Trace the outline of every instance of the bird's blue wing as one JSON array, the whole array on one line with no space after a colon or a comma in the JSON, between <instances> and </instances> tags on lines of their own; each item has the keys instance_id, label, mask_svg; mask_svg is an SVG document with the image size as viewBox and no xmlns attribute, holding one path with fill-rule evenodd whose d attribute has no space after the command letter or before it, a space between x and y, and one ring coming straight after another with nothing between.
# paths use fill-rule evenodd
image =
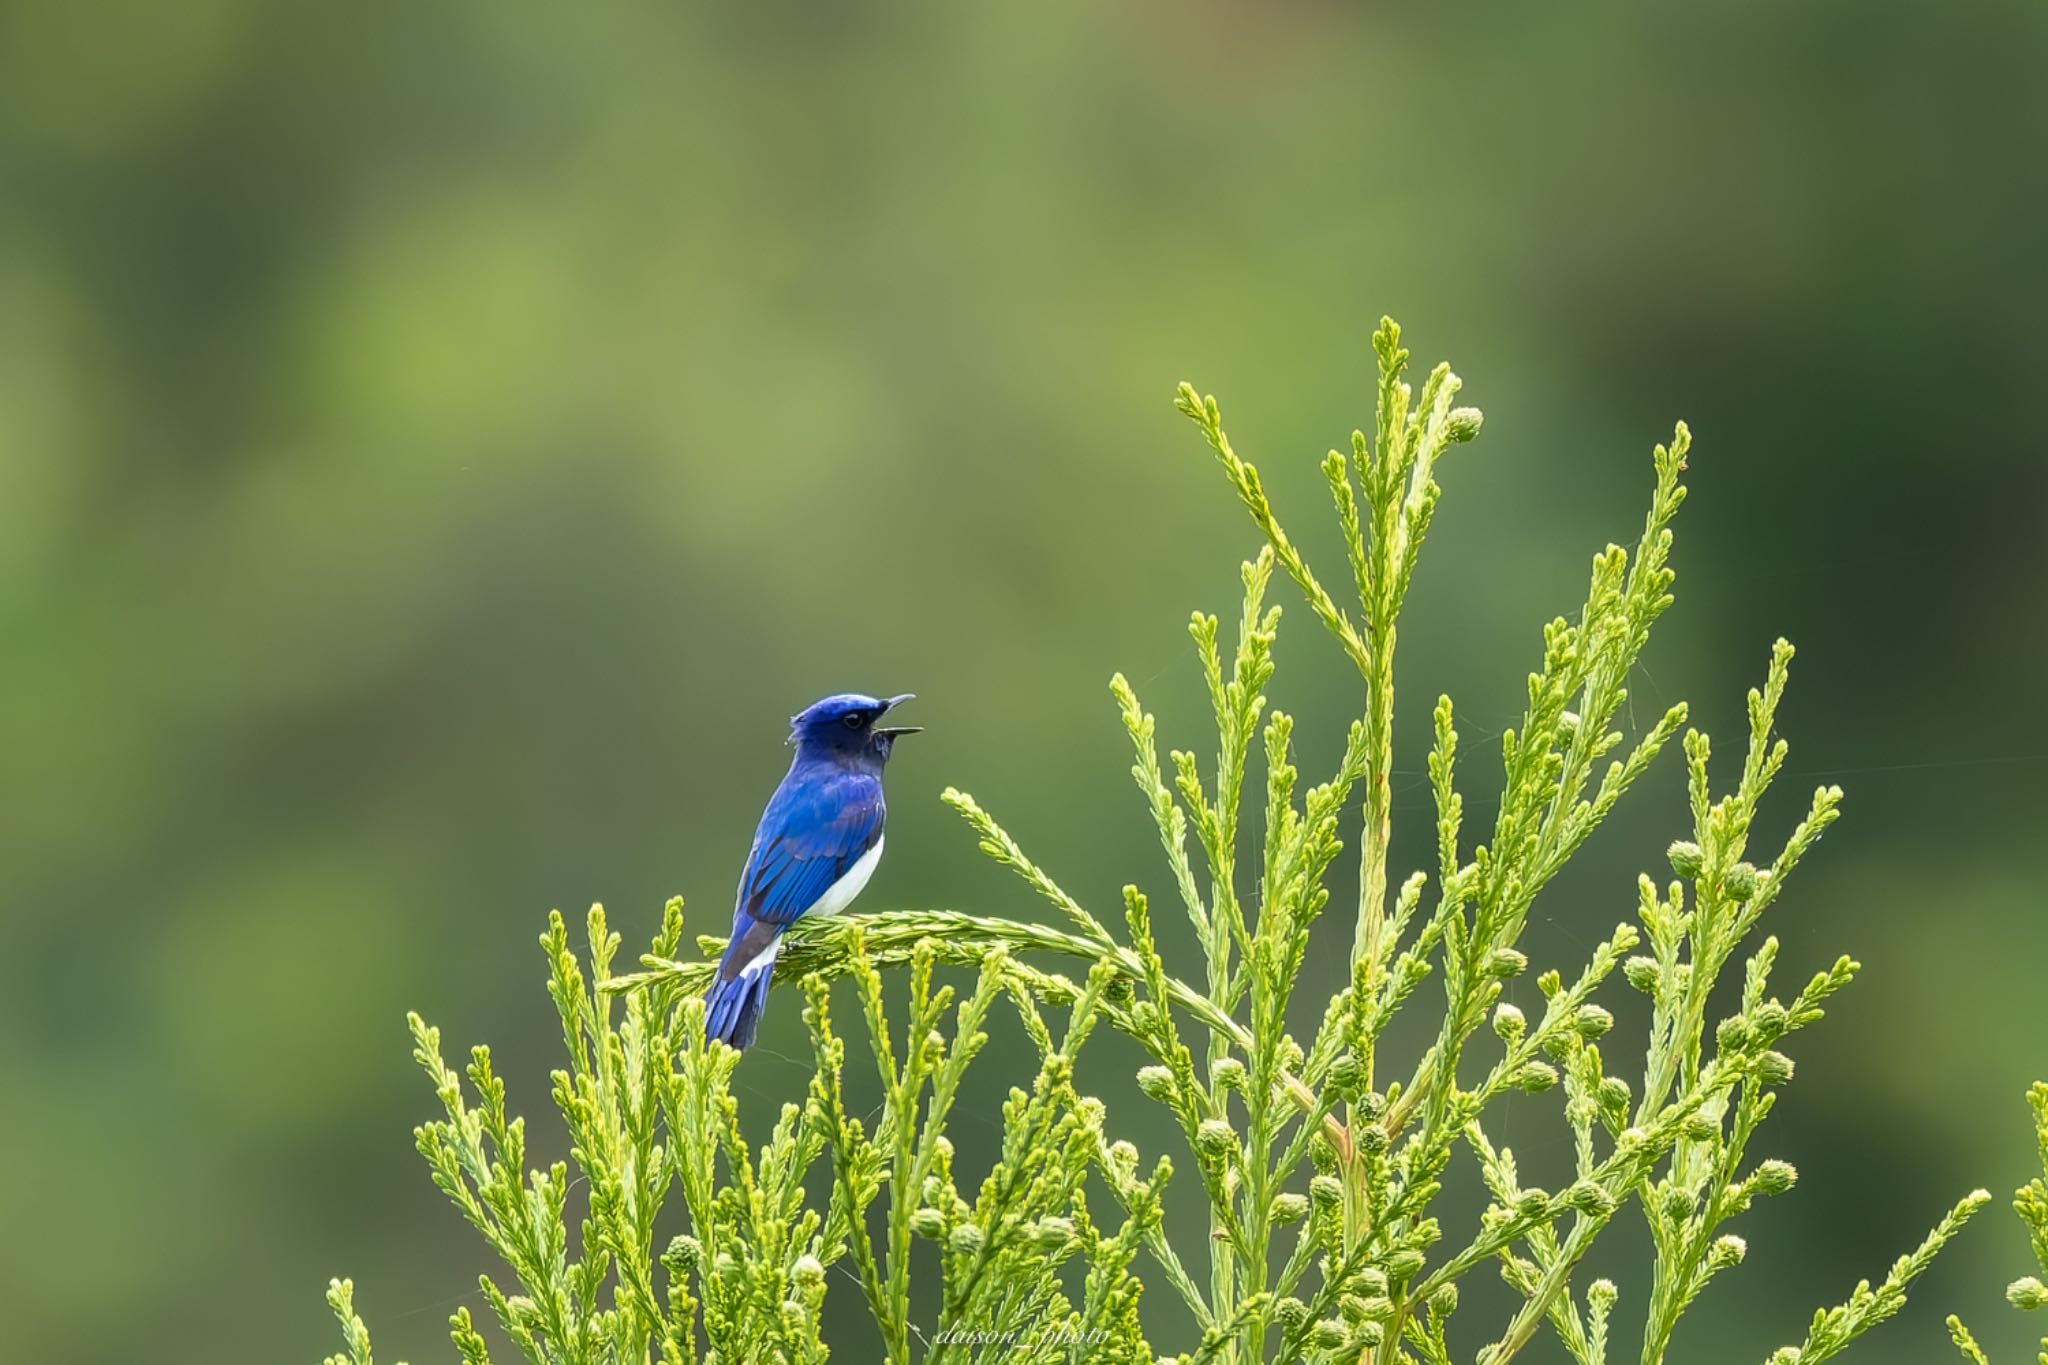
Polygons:
<instances>
[{"instance_id":1,"label":"bird's blue wing","mask_svg":"<svg viewBox=\"0 0 2048 1365\"><path fill-rule=\"evenodd\" d=\"M735 916L781 927L797 920L872 847L882 834L885 813L880 780L869 773L839 773L821 781L787 781L765 811L740 887Z\"/></svg>"}]
</instances>

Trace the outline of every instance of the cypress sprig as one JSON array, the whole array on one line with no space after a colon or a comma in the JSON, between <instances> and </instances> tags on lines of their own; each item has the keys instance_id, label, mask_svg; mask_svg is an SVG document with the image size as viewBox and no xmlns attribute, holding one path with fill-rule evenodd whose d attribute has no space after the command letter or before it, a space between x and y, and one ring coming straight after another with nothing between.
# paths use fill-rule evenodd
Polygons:
<instances>
[{"instance_id":1,"label":"cypress sprig","mask_svg":"<svg viewBox=\"0 0 2048 1365\"><path fill-rule=\"evenodd\" d=\"M1961 1201L1940 1221L1918 1248L1895 1261L1885 1279L1874 1288L1866 1281L1860 1281L1847 1301L1833 1308L1818 1311L1802 1345L1782 1347L1769 1358L1768 1365L1815 1365L1838 1354L1847 1344L1873 1326L1895 1314L1905 1301L1905 1287L1928 1267L1936 1253L1959 1232L1963 1224L1991 1198L1987 1191L1977 1190Z\"/></svg>"},{"instance_id":2,"label":"cypress sprig","mask_svg":"<svg viewBox=\"0 0 2048 1365\"><path fill-rule=\"evenodd\" d=\"M2032 1114L2036 1147L2042 1173L2017 1189L2012 1207L2027 1231L2030 1247L2037 1265L2037 1272L2018 1278L2006 1287L2006 1298L2014 1308L2028 1312L2048 1308L2048 1218L2048 1082L2034 1082L2026 1096ZM1946 1321L1952 1338L1964 1358L1976 1365L1989 1365L1989 1360L1963 1323L1952 1314ZM2048 1365L2048 1335L2040 1341L2039 1365Z\"/></svg>"},{"instance_id":3,"label":"cypress sprig","mask_svg":"<svg viewBox=\"0 0 2048 1365\"><path fill-rule=\"evenodd\" d=\"M1580 1365L1616 1360L1621 1285L1581 1278L1585 1258L1617 1217L1642 1217L1650 1235L1639 1361L1662 1363L1688 1311L1741 1265L1755 1202L1792 1192L1798 1172L1760 1149L1765 1122L1795 1074L1792 1045L1859 970L1846 954L1773 995L1781 948L1760 922L1841 808L1840 789L1823 786L1768 858L1757 814L1789 751L1775 728L1794 653L1780 640L1748 702L1741 766L1717 784L1710 743L1680 703L1635 728L1627 687L1673 594L1672 550L1692 438L1683 423L1650 456L1648 508L1639 534L1594 554L1581 607L1542 626L1519 720L1501 738L1491 822L1473 839L1464 787L1475 780L1448 695L1433 708L1424 761L1432 805L1429 867L1392 868L1397 627L1443 494L1444 455L1482 427L1446 364L1411 388L1399 328L1385 320L1373 335L1375 420L1321 462L1346 566L1325 580L1287 534L1256 466L1237 454L1216 401L1183 384L1177 395L1260 534L1234 614L1194 612L1188 626L1215 740L1174 745L1122 673L1110 684L1171 897L1194 930L1200 963L1167 960L1146 889L1132 882L1110 915L1069 894L979 802L954 787L943 793L987 853L1056 911L1052 921L928 908L798 922L784 938L776 980L799 982L816 1070L757 1150L741 1139L735 1052L704 1037L701 998L722 939L686 960L677 902L635 972L612 971L620 939L593 908L580 961L557 915L542 940L568 1064L552 1078L571 1160L528 1171L525 1129L482 1047L461 1076L441 1061L439 1034L413 1016L415 1047L445 1114L418 1130L432 1176L505 1264L483 1287L499 1332L534 1365L824 1360L820 1313L830 1286L861 1295L877 1340L840 1344L841 1359L1155 1361L1138 1316L1148 1278L1187 1310L1181 1362L1505 1365L1546 1332ZM1533 971L1534 1000L1506 995L1531 969L1521 942L1537 897L1677 740L1691 823L1634 887L1635 912L1578 964ZM1364 686L1334 772L1299 771L1292 715L1271 705L1282 609L1266 601L1276 570L1290 580ZM946 1126L997 1008L1013 1012L1036 1058L1009 1089L992 1164L977 1180L962 1172ZM1986 1198L1966 1197L1876 1287L1864 1282L1769 1365L1825 1361L1902 1306L1909 1285ZM1552 1097L1572 1155L1555 1189L1533 1186L1486 1126L1511 1094ZM1084 1043L1104 1024L1137 1041L1147 1061L1107 1104L1082 1090ZM2048 1276L2048 1085L2031 1094L2044 1166L2015 1202ZM1118 1131L1129 1104L1163 1105L1185 1153L1146 1160ZM1463 1277L1489 1265L1516 1293L1508 1313L1489 1323L1460 1308ZM372 1365L349 1283L329 1291L348 1351L329 1365ZM1303 966L1317 950L1350 964L1328 1000L1297 1001ZM866 1048L880 1105L857 1115L845 1098L847 1053ZM1440 992L1426 1047L1397 1056L1387 1030ZM1194 1172L1202 1218L1169 1223L1162 1194L1175 1169ZM1649 996L1647 1037L1616 1038L1613 991ZM1476 1224L1445 1212L1443 1189L1466 1178L1488 1196ZM462 1311L450 1337L467 1365L488 1365L486 1340ZM572 1239L566 1192L586 1180L590 1210ZM655 1227L673 1203L686 1229L657 1249ZM2021 1308L2048 1303L2033 1275L2009 1290ZM1336 870L1348 840L1357 842L1356 887ZM1967 1331L1950 1319L1965 1359L1985 1361Z\"/></svg>"},{"instance_id":4,"label":"cypress sprig","mask_svg":"<svg viewBox=\"0 0 2048 1365\"><path fill-rule=\"evenodd\" d=\"M363 1320L355 1313L353 1303L354 1286L351 1279L331 1279L327 1293L327 1301L340 1323L347 1353L327 1357L323 1365L374 1365L368 1331Z\"/></svg>"}]
</instances>

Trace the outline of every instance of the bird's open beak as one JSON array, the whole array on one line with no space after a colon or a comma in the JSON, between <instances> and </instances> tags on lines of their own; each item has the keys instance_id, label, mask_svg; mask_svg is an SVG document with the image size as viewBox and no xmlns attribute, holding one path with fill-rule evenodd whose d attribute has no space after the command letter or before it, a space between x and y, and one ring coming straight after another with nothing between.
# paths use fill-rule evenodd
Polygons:
<instances>
[{"instance_id":1,"label":"bird's open beak","mask_svg":"<svg viewBox=\"0 0 2048 1365\"><path fill-rule=\"evenodd\" d=\"M892 737L921 732L924 727L918 726L905 726L903 727L876 727L875 733ZM885 703L885 712L893 709L903 703L913 699L915 695L906 693L887 699Z\"/></svg>"}]
</instances>

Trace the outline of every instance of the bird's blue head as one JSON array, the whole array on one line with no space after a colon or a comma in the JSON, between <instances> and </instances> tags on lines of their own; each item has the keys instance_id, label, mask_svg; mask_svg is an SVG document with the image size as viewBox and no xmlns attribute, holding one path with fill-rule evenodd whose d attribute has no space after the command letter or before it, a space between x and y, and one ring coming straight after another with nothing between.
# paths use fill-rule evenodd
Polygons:
<instances>
[{"instance_id":1,"label":"bird's blue head","mask_svg":"<svg viewBox=\"0 0 2048 1365\"><path fill-rule=\"evenodd\" d=\"M896 706L913 698L911 693L884 699L849 692L824 698L793 717L791 739L803 756L828 757L850 763L871 763L878 768L889 759L896 737L921 731L921 726L882 726L879 721Z\"/></svg>"}]
</instances>

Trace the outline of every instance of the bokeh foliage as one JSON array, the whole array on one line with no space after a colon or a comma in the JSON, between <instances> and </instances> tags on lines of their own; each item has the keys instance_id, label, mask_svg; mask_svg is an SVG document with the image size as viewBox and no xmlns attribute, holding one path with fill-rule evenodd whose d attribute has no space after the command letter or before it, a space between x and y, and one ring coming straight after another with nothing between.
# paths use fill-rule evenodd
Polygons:
<instances>
[{"instance_id":1,"label":"bokeh foliage","mask_svg":"<svg viewBox=\"0 0 2048 1365\"><path fill-rule=\"evenodd\" d=\"M1701 436L1687 531L1692 580L1648 667L1686 676L1704 729L1734 733L1758 649L1781 633L1802 644L1788 788L1851 780L1856 802L1778 933L1804 958L1851 943L1866 974L1815 1035L1778 1149L1802 1168L1800 1220L1757 1248L1721 1350L1754 1359L1967 1178L2003 1189L2029 1159L2009 1099L2038 1071L2044 731L2044 467L2031 398L2048 361L2039 308L2048 17L2022 1L1488 11L1154 6L571 9L20 1L0 7L0 625L4 649L0 1124L0 1305L15 1351L37 1360L310 1358L330 1337L307 1292L349 1265L385 1352L427 1359L480 1265L400 1141L420 1109L400 1021L417 1004L458 1038L489 1037L519 1093L541 1095L555 1039L532 1003L531 932L547 907L604 899L642 942L671 892L708 906L729 892L791 709L841 686L918 689L932 733L894 772L891 852L869 904L943 904L979 870L935 792L969 785L1094 901L1106 903L1151 829L1129 805L1099 679L1123 666L1163 715L1200 705L1175 620L1234 591L1215 548L1246 537L1155 394L1184 372L1232 395L1235 434L1262 451L1322 451L1365 387L1364 320L1394 310L1483 387L1501 441L1441 521L1410 612L1400 734L1427 735L1427 698L1456 690L1468 734L1509 725L1521 698L1496 665L1581 588L1579 553L1633 512L1636 452L1679 411ZM1539 908L1532 932L1568 961L1631 909L1637 854L1684 815L1674 791L1643 794ZM1997 1288L2027 1254L2017 1229L1982 1221L1930 1274L1911 1313L1956 1307L2002 1356ZM779 1011L748 1078L770 1100L800 1094L808 1070L796 1011ZM1337 676L1289 700L1311 734L1356 708ZM1290 502L1318 496L1313 462L1267 461ZM1904 1326L1862 1358L1924 1359ZM1395 801L1428 809L1420 772Z\"/></svg>"}]
</instances>

